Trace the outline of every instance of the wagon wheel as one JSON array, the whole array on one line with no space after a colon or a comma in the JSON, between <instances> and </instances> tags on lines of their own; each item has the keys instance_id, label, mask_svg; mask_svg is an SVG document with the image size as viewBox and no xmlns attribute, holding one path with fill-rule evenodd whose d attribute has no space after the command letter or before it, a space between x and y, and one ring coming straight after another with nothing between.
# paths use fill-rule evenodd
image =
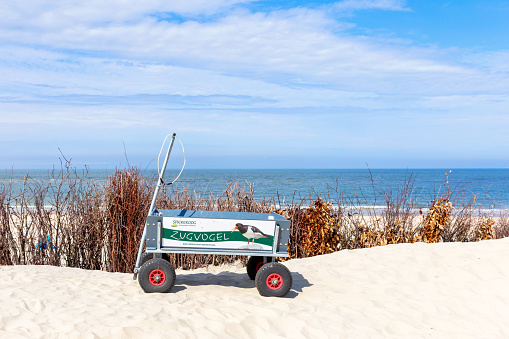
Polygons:
<instances>
[{"instance_id":1,"label":"wagon wheel","mask_svg":"<svg viewBox=\"0 0 509 339\"><path fill-rule=\"evenodd\" d=\"M151 253L143 252L141 257L139 267L140 267L149 260L153 258L154 258L154 253ZM171 263L169 255L167 253L163 253L161 258Z\"/></svg>"},{"instance_id":2,"label":"wagon wheel","mask_svg":"<svg viewBox=\"0 0 509 339\"><path fill-rule=\"evenodd\" d=\"M260 268L257 273L255 279L255 284L260 294L260 295L270 297L284 297L290 290L292 286L293 280L291 273L287 267L279 263L268 263Z\"/></svg>"},{"instance_id":3,"label":"wagon wheel","mask_svg":"<svg viewBox=\"0 0 509 339\"><path fill-rule=\"evenodd\" d=\"M176 277L175 271L172 265L166 260L158 258L149 260L141 266L139 274L139 284L146 293L160 293L169 292L175 283Z\"/></svg>"},{"instance_id":4,"label":"wagon wheel","mask_svg":"<svg viewBox=\"0 0 509 339\"><path fill-rule=\"evenodd\" d=\"M264 261L263 257L257 256L253 256L249 258L249 259L246 266L247 272L248 275L251 280L255 280L256 274L258 271L263 265ZM267 262L271 262L274 261L274 258L270 257L268 259L267 257Z\"/></svg>"}]
</instances>

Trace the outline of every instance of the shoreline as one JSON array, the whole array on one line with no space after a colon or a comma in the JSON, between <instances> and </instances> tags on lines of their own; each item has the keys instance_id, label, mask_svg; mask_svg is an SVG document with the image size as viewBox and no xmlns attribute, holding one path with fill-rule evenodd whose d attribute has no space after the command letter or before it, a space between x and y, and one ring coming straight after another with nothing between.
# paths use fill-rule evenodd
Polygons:
<instances>
[{"instance_id":1,"label":"shoreline","mask_svg":"<svg viewBox=\"0 0 509 339\"><path fill-rule=\"evenodd\" d=\"M347 212L358 211L363 212L378 211L382 211L388 207L385 205L374 206L360 205L342 205L341 209ZM507 208L472 208L471 210L476 212L485 214L490 215L494 217L500 217L509 216L509 207ZM427 207L414 207L409 209L410 215L417 216L420 209L425 214L427 210ZM53 205L44 205L43 207L44 211L48 211L52 214L55 214ZM277 204L270 206L275 209L279 209L294 206L298 206L296 205L288 205L282 206ZM35 205L27 205L26 208L31 211L37 210ZM7 207L11 210L13 210L18 206L14 205L9 205ZM457 213L461 211L461 207L459 208L455 208L452 213ZM298 205L302 208L307 208L312 207L312 205ZM332 208L336 211L338 210L338 206L333 204ZM498 214L498 216L494 216L493 214Z\"/></svg>"}]
</instances>

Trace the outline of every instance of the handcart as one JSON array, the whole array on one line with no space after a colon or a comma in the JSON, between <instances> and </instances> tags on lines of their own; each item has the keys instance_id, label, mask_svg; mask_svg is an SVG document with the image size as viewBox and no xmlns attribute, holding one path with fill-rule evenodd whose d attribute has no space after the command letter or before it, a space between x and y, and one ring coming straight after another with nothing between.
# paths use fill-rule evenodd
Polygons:
<instances>
[{"instance_id":1,"label":"handcart","mask_svg":"<svg viewBox=\"0 0 509 339\"><path fill-rule=\"evenodd\" d=\"M247 265L247 273L250 279L255 280L255 285L261 295L271 297L284 297L292 288L292 275L287 267L276 261L276 257L288 257L287 249L290 229L290 222L280 215L275 213L230 212L187 210L163 210L154 208L159 191L166 184L163 179L176 136L175 132L170 142L158 179L140 243L134 273L134 279L138 279L140 285L146 293L169 292L175 284L176 274L167 254L174 253L227 255L239 255L250 256ZM178 179L179 175L172 183Z\"/></svg>"}]
</instances>

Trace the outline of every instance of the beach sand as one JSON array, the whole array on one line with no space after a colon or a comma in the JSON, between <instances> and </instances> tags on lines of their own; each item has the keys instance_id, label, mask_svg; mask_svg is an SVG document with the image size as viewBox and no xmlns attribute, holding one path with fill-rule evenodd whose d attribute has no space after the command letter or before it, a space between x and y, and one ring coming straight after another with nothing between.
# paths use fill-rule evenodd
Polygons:
<instances>
[{"instance_id":1,"label":"beach sand","mask_svg":"<svg viewBox=\"0 0 509 339\"><path fill-rule=\"evenodd\" d=\"M241 266L212 267L190 271L177 270L177 283L169 294L145 294L130 274L113 273L47 266L0 266L0 338L74 337L145 338L374 338L382 337L400 338L509 338L509 238L474 243L402 244L355 250L345 250L332 254L286 262L293 275L293 288L285 298L262 298Z\"/></svg>"}]
</instances>

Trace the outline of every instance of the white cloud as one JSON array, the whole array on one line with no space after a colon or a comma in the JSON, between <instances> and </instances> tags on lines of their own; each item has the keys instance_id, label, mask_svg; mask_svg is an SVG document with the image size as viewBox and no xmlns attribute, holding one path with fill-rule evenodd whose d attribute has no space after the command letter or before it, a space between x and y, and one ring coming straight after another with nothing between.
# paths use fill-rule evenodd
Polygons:
<instances>
[{"instance_id":1,"label":"white cloud","mask_svg":"<svg viewBox=\"0 0 509 339\"><path fill-rule=\"evenodd\" d=\"M126 22L138 21L144 17L156 14L160 16L167 14L187 15L191 16L202 15L209 15L220 12L239 4L252 2L257 0L174 0L170 1L162 0L147 0L143 1L129 0L91 0L87 1L69 0L56 1L50 0L31 1L27 0L7 1L0 2L0 12L2 16L0 27L16 28L20 30L32 27L57 30L63 27L84 26L100 26L104 24L120 24Z\"/></svg>"},{"instance_id":2,"label":"white cloud","mask_svg":"<svg viewBox=\"0 0 509 339\"><path fill-rule=\"evenodd\" d=\"M364 10L375 9L381 10L400 11L409 11L409 9L406 5L406 0L344 0L338 2L334 4L334 9L342 11Z\"/></svg>"},{"instance_id":3,"label":"white cloud","mask_svg":"<svg viewBox=\"0 0 509 339\"><path fill-rule=\"evenodd\" d=\"M211 21L162 21L154 18L167 12L190 13L207 13L247 1L224 0L208 1L149 1L141 3L133 1L95 1L88 2L64 1L19 2L3 2L0 7L9 14L0 24L0 40L4 43L0 60L8 73L25 72L18 84L47 85L42 92L64 94L71 93L92 94L96 91L116 92L123 95L140 93L139 83L148 91L170 94L182 94L170 82L183 82L201 89L208 86L188 79L186 74L198 74L216 84L222 76L229 76L227 83L243 83L245 88L261 88L260 84L278 84L280 89L287 87L321 87L358 93L394 93L424 95L470 93L488 89L505 88L507 82L502 75L482 73L483 65L489 65L492 59L474 54L469 59L478 61L467 63L457 62L457 55L434 47L413 47L409 44L388 43L380 38L352 35L323 9L314 10L302 8L261 13L237 10ZM406 2L393 0L345 0L335 4L336 7L355 9L375 9L406 10ZM499 52L496 64L500 71L507 57ZM124 80L138 76L137 85ZM5 77L3 82L7 81L12 83L16 77ZM223 95L220 86L214 90ZM225 86L227 91L235 86Z\"/></svg>"},{"instance_id":4,"label":"white cloud","mask_svg":"<svg viewBox=\"0 0 509 339\"><path fill-rule=\"evenodd\" d=\"M127 140L135 144L142 134L151 143L155 137L151 131L169 126L185 133L197 144L214 144L210 147L255 152L252 142L259 134L265 137L255 144L263 152L274 152L276 143L280 152L292 154L297 144L304 150L311 150L302 134L312 138L314 145L356 143L365 150L371 144L394 146L394 137L381 144L387 133L413 136L414 130L406 127L418 126L427 135L434 133L433 120L424 117L451 116L448 126L459 120L488 110L503 115L508 99L507 52L471 53L465 58L464 52L374 37L356 35L349 30L350 26L332 17L325 7L316 9L299 8L262 13L234 7L244 1L130 2L94 2L53 1L0 3L0 12L8 13L0 23L0 121L9 131L0 135L0 142L16 136L38 140L50 133L53 138L85 139L88 134L97 135L100 140L117 140L128 134ZM403 1L345 1L335 4L338 10L409 10ZM184 15L176 20L159 20L170 12ZM232 145L231 140L246 135L244 145ZM473 129L478 123L463 122L465 128ZM420 147L426 146L426 137L420 137ZM444 124L439 131L448 131Z\"/></svg>"},{"instance_id":5,"label":"white cloud","mask_svg":"<svg viewBox=\"0 0 509 339\"><path fill-rule=\"evenodd\" d=\"M509 50L500 50L498 51L489 51L474 53L468 53L464 56L463 60L469 64L485 69L491 72L509 72Z\"/></svg>"},{"instance_id":6,"label":"white cloud","mask_svg":"<svg viewBox=\"0 0 509 339\"><path fill-rule=\"evenodd\" d=\"M202 103L202 107L272 108L326 106L345 105L363 107L372 107L374 94L363 92L343 91L313 86L288 87L283 84L268 83L261 80L223 74L213 71L179 67L153 63L115 59L92 58L80 56L68 61L66 54L22 48L9 47L4 49L0 48L0 54L8 56L9 64L5 67L0 66L0 72L5 75L0 81L0 86L4 88L5 95L0 97L0 102L38 102L42 104L69 104L73 101L85 103L90 98L89 106L98 102L106 105L125 106L142 103L151 107L191 108ZM30 54L29 64L22 58L22 54ZM182 96L172 101L164 96ZM24 61L20 63L13 62L18 57Z\"/></svg>"},{"instance_id":7,"label":"white cloud","mask_svg":"<svg viewBox=\"0 0 509 339\"><path fill-rule=\"evenodd\" d=\"M158 21L154 18L145 16L135 21L118 24L103 21L101 25L68 25L59 30L47 29L34 29L25 31L7 30L0 32L0 38L13 44L19 43L57 48L63 51L70 50L67 58L74 59L73 50L93 55L112 55L122 60L143 60L150 63L158 62L188 68L196 68L241 77L279 83L298 85L302 83L324 83L340 89L364 92L399 90L408 93L415 92L422 93L430 89L434 91L443 91L451 88L448 82L449 76L460 77L471 76L467 68L448 62L444 62L434 56L435 49L419 49L402 46L387 45L375 38L350 36L346 33L337 33L337 22L328 16L324 10L297 9L267 13L254 13L239 11L214 21L204 22L191 21L179 22ZM421 81L422 87L410 86L415 78Z\"/></svg>"}]
</instances>

